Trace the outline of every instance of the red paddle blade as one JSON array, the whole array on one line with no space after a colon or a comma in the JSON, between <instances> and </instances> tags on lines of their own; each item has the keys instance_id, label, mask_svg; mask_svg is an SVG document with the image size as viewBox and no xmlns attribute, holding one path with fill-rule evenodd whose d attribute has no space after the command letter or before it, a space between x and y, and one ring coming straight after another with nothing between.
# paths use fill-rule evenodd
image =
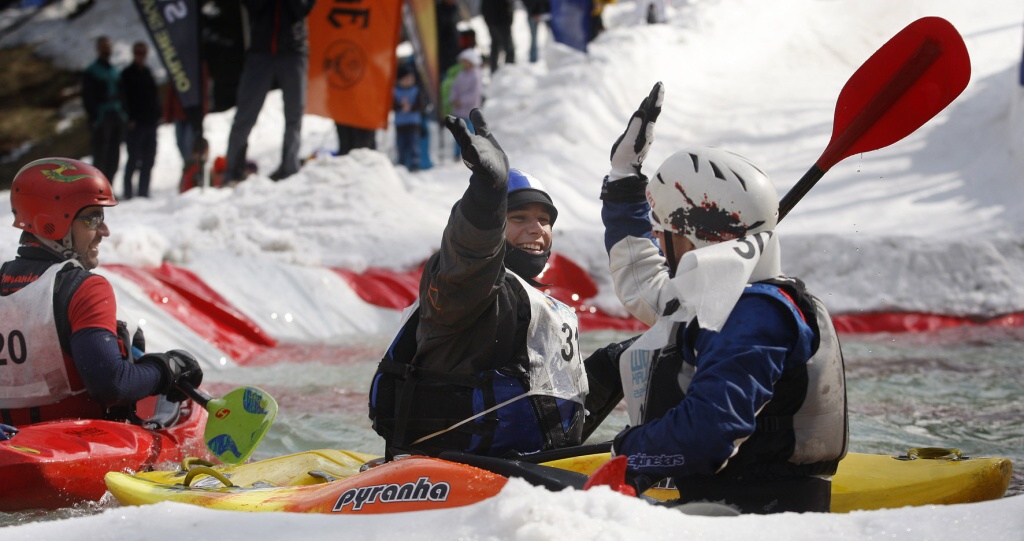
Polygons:
<instances>
[{"instance_id":1,"label":"red paddle blade","mask_svg":"<svg viewBox=\"0 0 1024 541\"><path fill-rule=\"evenodd\" d=\"M881 47L851 76L839 96L835 112L832 139L815 165L824 172L841 160L852 155L885 147L900 140L917 129L943 109L964 90L970 78L970 59L963 39L950 22L938 17L925 17L910 24Z\"/></svg>"},{"instance_id":2,"label":"red paddle blade","mask_svg":"<svg viewBox=\"0 0 1024 541\"><path fill-rule=\"evenodd\" d=\"M610 460L599 467L590 477L584 486L584 490L588 490L596 486L607 486L614 491L630 496L636 496L636 490L625 481L625 474L627 466L627 457L620 455L610 459Z\"/></svg>"}]
</instances>

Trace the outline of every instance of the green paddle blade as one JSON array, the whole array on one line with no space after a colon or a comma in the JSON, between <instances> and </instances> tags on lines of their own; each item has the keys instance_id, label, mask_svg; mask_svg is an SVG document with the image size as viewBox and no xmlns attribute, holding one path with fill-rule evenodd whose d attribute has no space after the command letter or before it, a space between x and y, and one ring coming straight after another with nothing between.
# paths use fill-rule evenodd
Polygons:
<instances>
[{"instance_id":1,"label":"green paddle blade","mask_svg":"<svg viewBox=\"0 0 1024 541\"><path fill-rule=\"evenodd\" d=\"M208 449L222 462L230 464L241 464L251 456L271 426L278 411L278 406L274 398L259 388L248 386L234 389L222 398L211 399L205 406L209 414L204 436Z\"/></svg>"}]
</instances>

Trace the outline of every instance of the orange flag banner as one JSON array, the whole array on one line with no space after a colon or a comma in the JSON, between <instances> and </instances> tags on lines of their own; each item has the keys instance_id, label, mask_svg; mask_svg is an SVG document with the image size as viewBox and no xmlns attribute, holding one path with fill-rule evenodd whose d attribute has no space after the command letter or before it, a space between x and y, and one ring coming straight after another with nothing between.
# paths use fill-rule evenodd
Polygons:
<instances>
[{"instance_id":1,"label":"orange flag banner","mask_svg":"<svg viewBox=\"0 0 1024 541\"><path fill-rule=\"evenodd\" d=\"M400 37L402 0L319 0L309 16L310 47L306 112L331 118L338 123L365 129L386 129L391 106L396 64L396 48Z\"/></svg>"}]
</instances>

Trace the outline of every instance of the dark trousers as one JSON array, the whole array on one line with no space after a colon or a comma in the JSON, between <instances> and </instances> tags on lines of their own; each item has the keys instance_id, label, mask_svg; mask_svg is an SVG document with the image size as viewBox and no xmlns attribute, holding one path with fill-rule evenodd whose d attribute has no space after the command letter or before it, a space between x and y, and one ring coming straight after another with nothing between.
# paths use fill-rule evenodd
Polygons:
<instances>
[{"instance_id":1,"label":"dark trousers","mask_svg":"<svg viewBox=\"0 0 1024 541\"><path fill-rule=\"evenodd\" d=\"M91 149L93 157L93 165L103 173L112 184L114 176L119 168L120 154L120 146L123 140L123 121L117 113L107 113L92 125L91 134Z\"/></svg>"},{"instance_id":2,"label":"dark trousers","mask_svg":"<svg viewBox=\"0 0 1024 541\"><path fill-rule=\"evenodd\" d=\"M512 34L512 30L511 25L487 25L491 40L489 64L492 73L497 70L500 64L499 60L501 53L504 53L504 63L512 64L515 63L515 49Z\"/></svg>"},{"instance_id":3,"label":"dark trousers","mask_svg":"<svg viewBox=\"0 0 1024 541\"><path fill-rule=\"evenodd\" d=\"M396 139L398 154L398 163L406 167L411 172L420 170L419 144L420 136L420 124L409 126L396 126Z\"/></svg>"},{"instance_id":4,"label":"dark trousers","mask_svg":"<svg viewBox=\"0 0 1024 541\"><path fill-rule=\"evenodd\" d=\"M358 148L376 149L375 131L336 123L336 128L339 146L338 151L339 156L348 154L352 150Z\"/></svg>"},{"instance_id":5,"label":"dark trousers","mask_svg":"<svg viewBox=\"0 0 1024 541\"><path fill-rule=\"evenodd\" d=\"M300 166L299 154L302 119L306 103L308 57L299 53L282 53L276 54L251 52L247 55L238 88L236 112L228 139L226 180L244 180L248 140L265 100L275 81L282 90L285 123L280 165L277 172L283 177L296 173Z\"/></svg>"},{"instance_id":6,"label":"dark trousers","mask_svg":"<svg viewBox=\"0 0 1024 541\"><path fill-rule=\"evenodd\" d=\"M130 199L134 196L133 189L134 174L137 169L139 173L138 190L137 195L144 197L149 197L149 189L152 169L154 165L157 147L157 127L154 123L150 125L137 125L127 130L125 141L127 150L127 160L123 178L124 182L123 199Z\"/></svg>"}]
</instances>

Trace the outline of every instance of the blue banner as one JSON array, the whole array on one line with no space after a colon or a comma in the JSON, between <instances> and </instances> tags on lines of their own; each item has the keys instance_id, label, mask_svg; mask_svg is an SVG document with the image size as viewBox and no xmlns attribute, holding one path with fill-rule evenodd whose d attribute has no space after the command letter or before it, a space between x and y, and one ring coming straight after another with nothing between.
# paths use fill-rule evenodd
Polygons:
<instances>
[{"instance_id":1,"label":"blue banner","mask_svg":"<svg viewBox=\"0 0 1024 541\"><path fill-rule=\"evenodd\" d=\"M593 8L592 0L551 0L551 28L555 41L569 46L581 51L586 52L591 30L591 12Z\"/></svg>"}]
</instances>

